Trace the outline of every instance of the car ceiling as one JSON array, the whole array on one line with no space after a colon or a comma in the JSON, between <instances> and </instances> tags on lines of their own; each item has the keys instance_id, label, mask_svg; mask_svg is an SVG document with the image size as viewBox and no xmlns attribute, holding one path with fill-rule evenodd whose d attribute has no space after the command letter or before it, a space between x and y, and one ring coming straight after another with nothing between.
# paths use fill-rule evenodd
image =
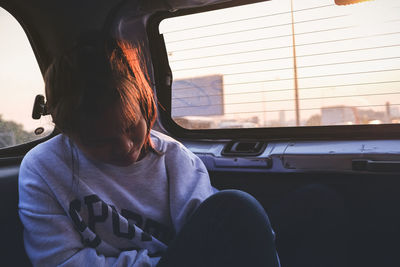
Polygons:
<instances>
[{"instance_id":1,"label":"car ceiling","mask_svg":"<svg viewBox=\"0 0 400 267\"><path fill-rule=\"evenodd\" d=\"M202 6L223 1L219 0L129 0L116 1L104 0L71 0L67 1L41 0L0 0L0 5L14 16L22 26L26 32L31 43L39 64L42 74L52 59L70 47L75 39L83 32L90 30L101 30L112 10L125 3L141 5L143 11L147 13L163 10L174 10L191 7Z\"/></svg>"},{"instance_id":2,"label":"car ceiling","mask_svg":"<svg viewBox=\"0 0 400 267\"><path fill-rule=\"evenodd\" d=\"M105 19L110 11L117 2L116 1L96 0L89 0L83 1L75 0L65 1L43 0L29 1L31 0L0 0L0 5L13 15L21 24L26 32L35 52L37 58L42 72L45 70L52 58L70 46L72 42L82 32L90 29L95 30L101 29Z\"/></svg>"}]
</instances>

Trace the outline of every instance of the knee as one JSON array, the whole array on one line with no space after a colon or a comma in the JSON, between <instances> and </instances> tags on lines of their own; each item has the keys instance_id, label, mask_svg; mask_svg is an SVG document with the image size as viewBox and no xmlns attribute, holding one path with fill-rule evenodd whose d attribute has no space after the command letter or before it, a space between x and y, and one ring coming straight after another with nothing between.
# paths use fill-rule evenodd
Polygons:
<instances>
[{"instance_id":1,"label":"knee","mask_svg":"<svg viewBox=\"0 0 400 267\"><path fill-rule=\"evenodd\" d=\"M258 218L269 225L270 225L269 219L263 207L254 197L247 193L243 191L229 189L231 190L226 190L220 191L216 193L207 199L203 204L208 205L215 207L220 214L224 214L224 217L227 213L231 213L237 216L251 218L254 220Z\"/></svg>"},{"instance_id":2,"label":"knee","mask_svg":"<svg viewBox=\"0 0 400 267\"><path fill-rule=\"evenodd\" d=\"M260 204L253 196L243 191L239 190L231 189L227 189L229 190L223 190L216 193L209 198L208 201L221 202L228 203L226 204L234 206L237 205L247 205L245 204L259 206Z\"/></svg>"}]
</instances>

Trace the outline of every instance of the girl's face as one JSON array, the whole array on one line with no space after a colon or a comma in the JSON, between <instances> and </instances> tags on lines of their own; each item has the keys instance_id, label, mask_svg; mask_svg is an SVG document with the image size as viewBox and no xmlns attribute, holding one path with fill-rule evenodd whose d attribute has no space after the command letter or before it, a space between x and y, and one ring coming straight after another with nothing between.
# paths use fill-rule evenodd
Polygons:
<instances>
[{"instance_id":1,"label":"girl's face","mask_svg":"<svg viewBox=\"0 0 400 267\"><path fill-rule=\"evenodd\" d=\"M141 160L145 156L144 143L146 139L147 131L147 126L145 120L140 112L137 120L131 125L124 129L119 106L107 109L98 121L94 122L92 127L87 131L86 138L77 140L77 138L73 138L79 148L90 158L106 163L118 166L128 166L137 161Z\"/></svg>"}]
</instances>

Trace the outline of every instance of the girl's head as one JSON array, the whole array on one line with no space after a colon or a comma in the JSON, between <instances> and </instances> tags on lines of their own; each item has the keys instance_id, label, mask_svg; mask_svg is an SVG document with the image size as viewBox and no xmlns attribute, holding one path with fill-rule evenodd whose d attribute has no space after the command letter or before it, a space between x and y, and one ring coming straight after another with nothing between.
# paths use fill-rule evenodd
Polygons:
<instances>
[{"instance_id":1,"label":"girl's head","mask_svg":"<svg viewBox=\"0 0 400 267\"><path fill-rule=\"evenodd\" d=\"M55 60L48 69L45 76L47 107L57 128L72 139L89 156L98 160L116 165L128 165L138 160L149 150L154 150L150 137L150 130L154 123L156 116L156 107L152 90L149 85L147 77L143 70L139 47L134 47L124 42L113 39L103 40L95 39L80 43L67 53Z\"/></svg>"}]
</instances>

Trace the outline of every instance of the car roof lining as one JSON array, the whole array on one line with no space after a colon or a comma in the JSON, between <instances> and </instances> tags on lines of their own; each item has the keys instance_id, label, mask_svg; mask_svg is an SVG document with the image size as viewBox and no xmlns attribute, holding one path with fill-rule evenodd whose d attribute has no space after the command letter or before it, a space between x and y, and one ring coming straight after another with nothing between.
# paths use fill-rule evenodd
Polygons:
<instances>
[{"instance_id":1,"label":"car roof lining","mask_svg":"<svg viewBox=\"0 0 400 267\"><path fill-rule=\"evenodd\" d=\"M101 31L113 8L124 3L143 5L142 13L151 13L162 10L172 10L200 6L229 1L228 0L132 0L109 1L107 0L88 0L84 1L76 0L64 1L42 0L31 1L29 0L0 0L0 5L16 18L22 26L26 33L34 51L40 68L43 73L53 58L59 55L69 48L82 32L89 31Z\"/></svg>"},{"instance_id":2,"label":"car roof lining","mask_svg":"<svg viewBox=\"0 0 400 267\"><path fill-rule=\"evenodd\" d=\"M72 45L74 40L83 32L90 30L101 30L106 19L111 10L119 2L101 0L73 1L58 1L40 0L36 1L18 0L0 0L0 5L15 17L24 29L30 41L38 61L42 74L53 58L62 53Z\"/></svg>"}]
</instances>

